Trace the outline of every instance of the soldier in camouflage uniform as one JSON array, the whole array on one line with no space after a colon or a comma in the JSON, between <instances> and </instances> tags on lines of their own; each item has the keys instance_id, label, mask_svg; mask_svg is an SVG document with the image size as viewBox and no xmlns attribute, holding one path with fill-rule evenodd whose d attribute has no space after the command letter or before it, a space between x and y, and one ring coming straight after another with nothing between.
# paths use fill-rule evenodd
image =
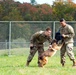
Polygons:
<instances>
[{"instance_id":1,"label":"soldier in camouflage uniform","mask_svg":"<svg viewBox=\"0 0 76 75\"><path fill-rule=\"evenodd\" d=\"M75 34L74 31L74 29L72 28L73 27L67 24L66 23L64 19L61 19L60 22L61 27L60 28L60 32L63 37L63 42L64 42L62 47L61 50L61 54L60 52L61 56L61 62L62 66L64 66L65 60L65 53L67 53L67 54L72 62L73 62L73 66L76 66L76 63L73 51L73 41L74 43L73 38Z\"/></svg>"},{"instance_id":2,"label":"soldier in camouflage uniform","mask_svg":"<svg viewBox=\"0 0 76 75\"><path fill-rule=\"evenodd\" d=\"M32 35L30 42L31 40L30 49L30 53L27 60L26 66L29 66L29 64L32 60L36 52L38 51L38 58L44 51L44 47L43 43L47 41L48 40L50 44L52 39L51 38L51 30L52 29L48 28L44 31L35 32L37 33L33 34L33 37Z\"/></svg>"}]
</instances>

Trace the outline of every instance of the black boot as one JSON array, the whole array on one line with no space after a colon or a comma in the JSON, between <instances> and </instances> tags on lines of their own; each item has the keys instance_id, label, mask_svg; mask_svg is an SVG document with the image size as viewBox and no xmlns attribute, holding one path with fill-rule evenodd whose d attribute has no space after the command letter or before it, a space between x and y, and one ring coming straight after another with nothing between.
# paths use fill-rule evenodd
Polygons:
<instances>
[{"instance_id":1,"label":"black boot","mask_svg":"<svg viewBox=\"0 0 76 75\"><path fill-rule=\"evenodd\" d=\"M61 61L62 67L66 66L65 65L65 61Z\"/></svg>"},{"instance_id":2,"label":"black boot","mask_svg":"<svg viewBox=\"0 0 76 75\"><path fill-rule=\"evenodd\" d=\"M63 68L65 66L63 62L62 65Z\"/></svg>"},{"instance_id":3,"label":"black boot","mask_svg":"<svg viewBox=\"0 0 76 75\"><path fill-rule=\"evenodd\" d=\"M73 67L76 67L76 61L74 59L73 62Z\"/></svg>"},{"instance_id":4,"label":"black boot","mask_svg":"<svg viewBox=\"0 0 76 75\"><path fill-rule=\"evenodd\" d=\"M26 65L26 66L30 66L29 65L30 62L27 62Z\"/></svg>"}]
</instances>

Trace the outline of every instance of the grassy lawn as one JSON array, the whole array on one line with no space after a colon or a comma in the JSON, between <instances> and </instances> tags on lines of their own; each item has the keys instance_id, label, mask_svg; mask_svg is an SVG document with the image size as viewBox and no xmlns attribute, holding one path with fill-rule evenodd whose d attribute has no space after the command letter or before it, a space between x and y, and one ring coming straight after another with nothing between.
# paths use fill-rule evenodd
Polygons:
<instances>
[{"instance_id":1,"label":"grassy lawn","mask_svg":"<svg viewBox=\"0 0 76 75\"><path fill-rule=\"evenodd\" d=\"M72 66L72 62L68 59L70 58L66 57L66 62L65 67L62 67L60 63L60 57L59 50L56 55L51 58L49 58L48 64L46 64L44 68L41 68L37 66L37 54L35 55L32 61L29 66L30 67L26 67L25 65L29 51L28 49L24 50L26 49L21 49L17 51L17 49L13 49L15 50L12 50L12 54L14 54L9 56L5 55L3 56L2 54L0 57L0 75L76 75L76 68L73 68ZM23 52L23 53L20 52L24 51ZM24 55L21 55L22 54Z\"/></svg>"},{"instance_id":2,"label":"grassy lawn","mask_svg":"<svg viewBox=\"0 0 76 75\"><path fill-rule=\"evenodd\" d=\"M32 75L30 74L35 75L76 75L76 68L74 68L72 67L72 63L67 56L66 60L67 58L66 62L65 67L62 67L60 63L60 57L59 56L55 56L51 58L49 58L49 60L48 64L46 64L44 68L41 68L37 66L37 57L36 55L30 64L29 67L26 67L25 65L27 57L28 56L0 56L0 75Z\"/></svg>"}]
</instances>

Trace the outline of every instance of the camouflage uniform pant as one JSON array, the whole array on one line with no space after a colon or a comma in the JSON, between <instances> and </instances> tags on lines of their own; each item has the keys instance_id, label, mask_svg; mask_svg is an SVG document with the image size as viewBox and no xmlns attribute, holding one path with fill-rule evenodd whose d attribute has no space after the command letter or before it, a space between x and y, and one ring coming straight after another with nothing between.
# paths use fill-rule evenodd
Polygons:
<instances>
[{"instance_id":1,"label":"camouflage uniform pant","mask_svg":"<svg viewBox=\"0 0 76 75\"><path fill-rule=\"evenodd\" d=\"M75 60L74 54L73 51L73 43L69 43L67 44L63 44L62 48L61 48L60 52L61 56L60 54L61 58L61 64L64 64L65 62L65 60L66 52L69 57L71 61Z\"/></svg>"},{"instance_id":2,"label":"camouflage uniform pant","mask_svg":"<svg viewBox=\"0 0 76 75\"><path fill-rule=\"evenodd\" d=\"M38 58L44 51L43 44L41 45L36 45L31 48L30 49L30 53L28 57L27 62L31 62L36 52L38 51Z\"/></svg>"}]
</instances>

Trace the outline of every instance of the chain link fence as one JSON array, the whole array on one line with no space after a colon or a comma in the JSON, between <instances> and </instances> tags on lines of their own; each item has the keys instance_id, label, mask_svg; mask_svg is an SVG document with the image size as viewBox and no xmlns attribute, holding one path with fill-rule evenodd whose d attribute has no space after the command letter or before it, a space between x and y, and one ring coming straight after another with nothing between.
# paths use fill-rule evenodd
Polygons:
<instances>
[{"instance_id":1,"label":"chain link fence","mask_svg":"<svg viewBox=\"0 0 76 75\"><path fill-rule=\"evenodd\" d=\"M6 55L11 54L16 54L16 52L20 52L21 54L21 52L25 53L25 51L28 47L29 48L30 41L30 37L33 36L31 35L40 30L44 30L48 27L50 27L52 30L52 37L54 40L55 34L58 30L60 26L60 25L59 21L0 21L0 53L2 53L3 55L4 51L6 52L5 55L8 54ZM72 26L74 29L76 34L76 21L65 21ZM46 48L48 45L47 41L45 44ZM76 41L76 36L75 34L74 41ZM74 42L74 46L76 46L76 42Z\"/></svg>"}]
</instances>

